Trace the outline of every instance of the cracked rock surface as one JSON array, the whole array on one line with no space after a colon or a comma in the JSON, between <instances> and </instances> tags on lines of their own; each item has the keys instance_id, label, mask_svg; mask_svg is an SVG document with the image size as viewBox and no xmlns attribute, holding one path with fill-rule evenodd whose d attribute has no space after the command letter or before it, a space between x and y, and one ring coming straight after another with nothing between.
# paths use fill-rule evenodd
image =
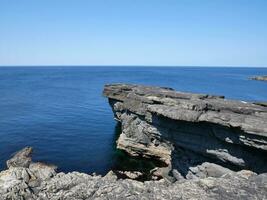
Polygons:
<instances>
[{"instance_id":1,"label":"cracked rock surface","mask_svg":"<svg viewBox=\"0 0 267 200\"><path fill-rule=\"evenodd\" d=\"M28 165L23 165L31 156L18 156L27 152L29 148L26 148L17 153L11 160L18 160L21 165L17 164L13 166L9 166L7 170L0 172L0 199L3 200L29 200L64 200L109 199L137 199L135 200L144 199L201 199L205 200L214 199L267 199L267 174L262 174L258 175L250 171L229 172L218 178L213 177L185 180L180 182L170 183L162 179L158 181L149 181L141 182L129 179L119 179L111 170L105 177L76 172L66 173L56 173L55 166L32 162Z\"/></svg>"}]
</instances>

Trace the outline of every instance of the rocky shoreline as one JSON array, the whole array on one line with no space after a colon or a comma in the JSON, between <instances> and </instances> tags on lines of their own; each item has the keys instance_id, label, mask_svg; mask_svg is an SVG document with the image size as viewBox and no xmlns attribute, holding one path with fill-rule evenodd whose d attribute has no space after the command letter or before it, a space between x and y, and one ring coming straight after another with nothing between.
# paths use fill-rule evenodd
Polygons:
<instances>
[{"instance_id":1,"label":"rocky shoreline","mask_svg":"<svg viewBox=\"0 0 267 200\"><path fill-rule=\"evenodd\" d=\"M156 199L160 200L165 199L201 199L205 200L218 199L267 199L267 173L258 175L250 171L244 170L237 172L230 172L218 178L211 177L186 180L170 183L163 179L156 181L148 181L142 182L129 179L120 179L111 170L105 177L76 172L66 173L57 173L55 166L42 163L36 163L31 161L31 156L32 148L26 147L13 156L14 157L7 161L8 170L0 172L0 200L59 200L106 199L138 199Z\"/></svg>"},{"instance_id":2,"label":"rocky shoreline","mask_svg":"<svg viewBox=\"0 0 267 200\"><path fill-rule=\"evenodd\" d=\"M142 157L157 161L158 166L149 171L150 180L137 181L144 175L139 171L111 171L104 176L75 172L67 173L57 172L55 166L37 162L31 160L32 147L27 147L16 153L7 163L7 170L0 172L0 199L37 199L42 200L53 199L150 199L267 199L267 107L263 105L239 101L227 100L222 96L176 92L170 88L153 87L127 84L113 84L105 86L103 93L108 99L116 119L121 127L121 133L117 142L117 148L121 149L134 157Z\"/></svg>"}]
</instances>

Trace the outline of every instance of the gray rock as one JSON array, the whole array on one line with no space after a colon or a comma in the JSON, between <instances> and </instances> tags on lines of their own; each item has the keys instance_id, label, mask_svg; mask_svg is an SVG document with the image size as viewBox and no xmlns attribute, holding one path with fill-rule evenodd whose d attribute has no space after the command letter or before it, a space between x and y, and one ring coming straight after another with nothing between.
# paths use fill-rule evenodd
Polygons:
<instances>
[{"instance_id":1,"label":"gray rock","mask_svg":"<svg viewBox=\"0 0 267 200\"><path fill-rule=\"evenodd\" d=\"M267 81L267 76L255 76L250 78L253 80L266 81Z\"/></svg>"},{"instance_id":2,"label":"gray rock","mask_svg":"<svg viewBox=\"0 0 267 200\"><path fill-rule=\"evenodd\" d=\"M29 166L31 162L31 158L30 156L32 152L32 148L30 147L26 147L24 148L15 154L11 159L6 162L7 163L7 167L9 168L14 167L29 167Z\"/></svg>"},{"instance_id":3,"label":"gray rock","mask_svg":"<svg viewBox=\"0 0 267 200\"><path fill-rule=\"evenodd\" d=\"M55 173L51 176L47 173L43 173L42 170L47 169L48 166L42 166L38 163L31 163L29 168L25 167L12 167L7 170L0 172L0 200L18 199L47 200L55 200L62 199L66 200L97 199L182 199L241 199L267 199L267 173L258 175L250 171L230 172L220 177L212 177L178 181L174 183L166 182L165 180L141 182L129 179L118 179L116 175L111 171L104 177L76 172L66 173ZM31 184L36 180L40 181L38 185ZM33 176L33 174L46 174L41 176Z\"/></svg>"},{"instance_id":4,"label":"gray rock","mask_svg":"<svg viewBox=\"0 0 267 200\"><path fill-rule=\"evenodd\" d=\"M116 171L117 174L121 177L130 179L134 180L138 180L139 179L143 176L145 175L141 172L137 171Z\"/></svg>"},{"instance_id":5,"label":"gray rock","mask_svg":"<svg viewBox=\"0 0 267 200\"><path fill-rule=\"evenodd\" d=\"M229 169L213 163L212 163L205 162L200 165L198 165L194 167L189 167L189 171L187 175L186 174L186 178L192 179L193 178L200 178L215 177L217 178L223 176L223 175L232 173L233 171Z\"/></svg>"},{"instance_id":6,"label":"gray rock","mask_svg":"<svg viewBox=\"0 0 267 200\"><path fill-rule=\"evenodd\" d=\"M121 122L122 131L117 142L117 147L124 150L133 156L141 156L160 160L171 166L185 177L191 172L192 167L197 167L206 162L213 163L235 170L242 169L249 169L258 173L267 172L267 107L243 101L226 100L223 96L177 92L168 88L153 87L147 86L123 84L112 84L105 86L103 93L108 98L116 119ZM215 177L219 174L204 172L208 174L213 174Z\"/></svg>"},{"instance_id":7,"label":"gray rock","mask_svg":"<svg viewBox=\"0 0 267 200\"><path fill-rule=\"evenodd\" d=\"M42 163L38 162L36 163L32 163L29 165L29 169L32 173L32 178L34 175L35 179L44 180L50 179L52 177L56 174L56 171L57 167L53 165L49 165Z\"/></svg>"},{"instance_id":8,"label":"gray rock","mask_svg":"<svg viewBox=\"0 0 267 200\"><path fill-rule=\"evenodd\" d=\"M20 166L13 166L4 171L0 172L0 200L20 199L44 200L54 200L63 199L65 200L98 199L188 199L266 199L267 197L267 173L258 175L250 171L242 171L236 172L228 170L214 164L208 163L204 163L200 166L190 169L194 174L196 178L187 180L182 177L178 171L173 171L178 180L174 183L163 179L155 181L149 181L141 182L129 179L119 179L114 172L111 171L104 177L76 172L66 173L56 173L55 166L32 162L28 165ZM132 173L124 172L128 176L141 175L137 172ZM29 154L26 156L19 156L28 160ZM153 173L158 173L160 170L166 171L162 169L158 169ZM213 177L205 177L210 175L205 172L210 173ZM14 160L19 154L10 160ZM21 159L20 163L24 163Z\"/></svg>"}]
</instances>

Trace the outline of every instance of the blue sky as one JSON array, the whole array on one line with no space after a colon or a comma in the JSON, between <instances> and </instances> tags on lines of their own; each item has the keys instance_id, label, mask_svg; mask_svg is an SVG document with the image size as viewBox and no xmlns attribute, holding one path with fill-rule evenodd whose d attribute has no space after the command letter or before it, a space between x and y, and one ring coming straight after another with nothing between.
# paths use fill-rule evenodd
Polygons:
<instances>
[{"instance_id":1,"label":"blue sky","mask_svg":"<svg viewBox=\"0 0 267 200\"><path fill-rule=\"evenodd\" d=\"M0 0L0 65L135 65L202 66L267 66L267 0L261 0L123 0Z\"/></svg>"}]
</instances>

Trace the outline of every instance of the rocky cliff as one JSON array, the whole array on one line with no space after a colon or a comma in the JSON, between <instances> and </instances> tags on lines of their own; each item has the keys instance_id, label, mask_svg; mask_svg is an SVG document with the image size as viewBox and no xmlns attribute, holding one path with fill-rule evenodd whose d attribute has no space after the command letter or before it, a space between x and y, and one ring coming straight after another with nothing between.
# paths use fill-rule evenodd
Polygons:
<instances>
[{"instance_id":1,"label":"rocky cliff","mask_svg":"<svg viewBox=\"0 0 267 200\"><path fill-rule=\"evenodd\" d=\"M227 100L222 96L177 92L170 88L150 87L137 85L115 84L105 86L103 94L108 98L114 113L115 119L121 122L122 132L117 142L117 146L133 156L140 156L160 160L166 164L166 168L157 173L167 177L179 179L212 176L218 177L230 170L236 171L244 169L251 170L257 173L267 172L267 107L246 102L240 101Z\"/></svg>"},{"instance_id":2,"label":"rocky cliff","mask_svg":"<svg viewBox=\"0 0 267 200\"><path fill-rule=\"evenodd\" d=\"M121 125L121 133L117 142L117 147L126 151L129 155L148 158L157 161L158 167L150 171L151 180L141 182L136 180L141 173L137 171L110 171L106 176L92 175L77 172L65 173L55 171L57 166L31 161L32 147L27 147L16 153L7 163L7 169L0 173L0 200L18 200L31 199L35 200L110 199L199 199L207 200L216 199L267 199L267 121L267 106L238 101L226 100L221 96L177 92L169 88L152 87L120 84L105 85L104 94L108 98L116 119Z\"/></svg>"}]
</instances>

